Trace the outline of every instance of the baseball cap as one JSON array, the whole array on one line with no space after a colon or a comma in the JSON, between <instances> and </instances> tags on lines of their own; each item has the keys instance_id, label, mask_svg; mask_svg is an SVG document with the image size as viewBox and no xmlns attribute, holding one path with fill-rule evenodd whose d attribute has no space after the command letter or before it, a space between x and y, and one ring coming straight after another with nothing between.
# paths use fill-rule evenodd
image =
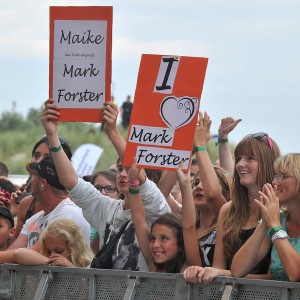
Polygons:
<instances>
[{"instance_id":1,"label":"baseball cap","mask_svg":"<svg viewBox=\"0 0 300 300\"><path fill-rule=\"evenodd\" d=\"M31 162L27 163L26 168L27 171L32 174L36 174L47 180L48 183L55 188L59 189L60 190L66 190L64 186L60 183L52 156L51 155L47 155L39 162Z\"/></svg>"},{"instance_id":2,"label":"baseball cap","mask_svg":"<svg viewBox=\"0 0 300 300\"><path fill-rule=\"evenodd\" d=\"M1 216L9 220L11 224L12 227L14 227L14 220L12 214L10 210L3 206L0 206L0 216Z\"/></svg>"}]
</instances>

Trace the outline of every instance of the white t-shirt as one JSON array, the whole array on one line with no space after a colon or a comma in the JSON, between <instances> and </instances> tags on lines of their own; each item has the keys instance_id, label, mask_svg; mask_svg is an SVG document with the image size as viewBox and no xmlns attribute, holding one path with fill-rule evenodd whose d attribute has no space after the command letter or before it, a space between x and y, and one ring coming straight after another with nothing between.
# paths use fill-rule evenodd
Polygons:
<instances>
[{"instance_id":1,"label":"white t-shirt","mask_svg":"<svg viewBox=\"0 0 300 300\"><path fill-rule=\"evenodd\" d=\"M47 215L45 215L44 211L40 211L27 220L22 229L21 233L28 236L27 247L28 248L32 247L38 240L40 235L47 227L51 223L55 220L60 219L70 219L74 221L78 225L82 232L89 245L90 231L90 225L83 216L82 211L75 203L68 198L67 198L62 201Z\"/></svg>"}]
</instances>

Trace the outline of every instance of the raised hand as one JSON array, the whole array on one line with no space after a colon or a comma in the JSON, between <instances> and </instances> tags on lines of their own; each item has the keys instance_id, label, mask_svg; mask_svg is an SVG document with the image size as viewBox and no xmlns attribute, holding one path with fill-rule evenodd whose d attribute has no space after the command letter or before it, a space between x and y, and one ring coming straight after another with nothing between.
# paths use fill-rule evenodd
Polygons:
<instances>
[{"instance_id":1,"label":"raised hand","mask_svg":"<svg viewBox=\"0 0 300 300\"><path fill-rule=\"evenodd\" d=\"M118 125L116 125L119 112L117 106L112 102L106 102L103 107L101 112L101 116L104 123L105 123L104 128L105 132L109 135L112 131L116 130L117 126Z\"/></svg>"},{"instance_id":2,"label":"raised hand","mask_svg":"<svg viewBox=\"0 0 300 300\"><path fill-rule=\"evenodd\" d=\"M60 117L59 107L55 104L53 99L49 99L44 102L44 108L41 114L41 121L44 127L47 134L51 134L57 132L58 121L59 115Z\"/></svg>"},{"instance_id":3,"label":"raised hand","mask_svg":"<svg viewBox=\"0 0 300 300\"><path fill-rule=\"evenodd\" d=\"M256 202L259 206L261 210L262 218L263 221L269 229L270 229L277 226L281 226L280 223L280 211L279 200L277 196L276 195L276 191L277 187L276 185L274 189L271 184L268 183L263 186L263 191L259 191L260 197L260 199L255 199Z\"/></svg>"},{"instance_id":4,"label":"raised hand","mask_svg":"<svg viewBox=\"0 0 300 300\"><path fill-rule=\"evenodd\" d=\"M209 115L205 112L204 115L199 111L199 116L197 125L195 131L194 141L194 145L195 147L200 146L205 146L210 139L211 137L210 133L210 129L212 122L210 119Z\"/></svg>"},{"instance_id":5,"label":"raised hand","mask_svg":"<svg viewBox=\"0 0 300 300\"><path fill-rule=\"evenodd\" d=\"M137 165L136 161L136 157L134 157L133 160L132 164L129 170L128 171L128 177L129 181L133 182L137 180L142 169L138 168Z\"/></svg>"},{"instance_id":6,"label":"raised hand","mask_svg":"<svg viewBox=\"0 0 300 300\"><path fill-rule=\"evenodd\" d=\"M186 185L190 185L190 177L189 172L184 173L182 170L183 168L183 163L181 162L177 170L176 175L177 173L177 178L178 182L180 185L181 186Z\"/></svg>"},{"instance_id":7,"label":"raised hand","mask_svg":"<svg viewBox=\"0 0 300 300\"><path fill-rule=\"evenodd\" d=\"M219 139L222 139L227 138L229 133L234 130L238 123L242 121L243 120L239 119L236 120L231 117L226 117L221 120L221 123L219 127L218 132Z\"/></svg>"}]
</instances>

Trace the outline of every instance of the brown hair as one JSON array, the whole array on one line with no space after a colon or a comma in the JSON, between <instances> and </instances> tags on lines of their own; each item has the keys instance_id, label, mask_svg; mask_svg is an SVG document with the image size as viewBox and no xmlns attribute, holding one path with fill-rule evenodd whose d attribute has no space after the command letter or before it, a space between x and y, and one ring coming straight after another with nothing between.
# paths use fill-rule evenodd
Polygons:
<instances>
[{"instance_id":1,"label":"brown hair","mask_svg":"<svg viewBox=\"0 0 300 300\"><path fill-rule=\"evenodd\" d=\"M232 180L231 176L227 173L227 171L222 168L215 166L214 165L214 169L218 178L218 180L220 184L222 192L222 194L227 201L230 201L231 189ZM207 236L216 229L217 225L217 220L218 216L216 216L210 227L204 232L200 235L198 239L200 240L203 238ZM200 228L200 214L198 209L196 209L196 228ZM196 173L195 178L199 177ZM195 186L194 181L192 187L194 187Z\"/></svg>"},{"instance_id":2,"label":"brown hair","mask_svg":"<svg viewBox=\"0 0 300 300\"><path fill-rule=\"evenodd\" d=\"M175 258L167 262L160 264L155 264L157 271L160 271L168 273L181 273L181 268L185 262L186 259L185 252L183 236L182 219L181 215L177 214L170 213L166 213L154 221L151 227L151 233L154 225L159 224L164 225L170 228L174 233L177 239L178 252Z\"/></svg>"},{"instance_id":3,"label":"brown hair","mask_svg":"<svg viewBox=\"0 0 300 300\"><path fill-rule=\"evenodd\" d=\"M224 234L223 238L225 255L228 260L233 254L233 246L237 241L242 229L249 219L250 215L248 192L248 188L240 184L240 178L235 168L234 173L231 197L232 202L226 216L224 218ZM271 148L267 135L261 138L254 137L251 133L242 139L235 148L234 156L237 164L237 158L242 155L251 155L255 156L258 162L258 172L256 182L260 190L265 183L271 183L274 175L274 162L280 155L280 151L278 145L271 138L272 146Z\"/></svg>"}]
</instances>

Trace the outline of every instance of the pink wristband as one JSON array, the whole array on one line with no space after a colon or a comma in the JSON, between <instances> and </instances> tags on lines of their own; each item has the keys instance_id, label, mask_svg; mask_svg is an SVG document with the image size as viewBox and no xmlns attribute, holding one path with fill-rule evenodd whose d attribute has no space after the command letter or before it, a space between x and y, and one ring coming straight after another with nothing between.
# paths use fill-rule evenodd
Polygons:
<instances>
[{"instance_id":1,"label":"pink wristband","mask_svg":"<svg viewBox=\"0 0 300 300\"><path fill-rule=\"evenodd\" d=\"M131 186L138 186L140 182L137 180L136 180L133 182L132 183L129 179L128 181L128 185Z\"/></svg>"}]
</instances>

